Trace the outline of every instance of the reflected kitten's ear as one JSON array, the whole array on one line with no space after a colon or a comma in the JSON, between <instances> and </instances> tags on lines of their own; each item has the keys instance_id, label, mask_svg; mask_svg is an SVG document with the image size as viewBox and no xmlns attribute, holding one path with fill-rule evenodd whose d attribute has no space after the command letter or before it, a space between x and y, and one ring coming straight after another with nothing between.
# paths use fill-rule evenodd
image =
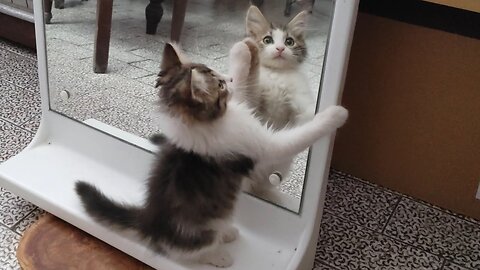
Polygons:
<instances>
[{"instance_id":1,"label":"reflected kitten's ear","mask_svg":"<svg viewBox=\"0 0 480 270\"><path fill-rule=\"evenodd\" d=\"M306 27L308 15L308 11L303 11L298 14L286 25L287 31L291 32L294 36L304 36L304 34Z\"/></svg>"},{"instance_id":2,"label":"reflected kitten's ear","mask_svg":"<svg viewBox=\"0 0 480 270\"><path fill-rule=\"evenodd\" d=\"M261 12L256 6L251 6L248 10L246 18L246 28L247 34L248 36L252 36L256 38L261 38L261 36L268 32L270 28L270 25Z\"/></svg>"},{"instance_id":3,"label":"reflected kitten's ear","mask_svg":"<svg viewBox=\"0 0 480 270\"><path fill-rule=\"evenodd\" d=\"M161 70L166 70L171 68L175 66L179 66L182 64L180 60L179 56L173 45L169 43L166 43L164 48L161 66Z\"/></svg>"}]
</instances>

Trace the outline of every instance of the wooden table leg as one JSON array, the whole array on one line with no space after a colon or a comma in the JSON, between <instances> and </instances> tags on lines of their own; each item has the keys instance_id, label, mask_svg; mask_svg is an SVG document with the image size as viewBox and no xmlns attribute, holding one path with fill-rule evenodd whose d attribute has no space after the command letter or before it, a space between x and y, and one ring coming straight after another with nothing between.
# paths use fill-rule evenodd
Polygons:
<instances>
[{"instance_id":1,"label":"wooden table leg","mask_svg":"<svg viewBox=\"0 0 480 270\"><path fill-rule=\"evenodd\" d=\"M52 8L53 0L44 0L44 15L46 25L51 23L52 15Z\"/></svg>"},{"instance_id":2,"label":"wooden table leg","mask_svg":"<svg viewBox=\"0 0 480 270\"><path fill-rule=\"evenodd\" d=\"M173 3L173 13L172 17L171 34L171 40L177 42L179 42L184 23L184 21L186 10L187 4L187 0L174 0Z\"/></svg>"},{"instance_id":3,"label":"wooden table leg","mask_svg":"<svg viewBox=\"0 0 480 270\"><path fill-rule=\"evenodd\" d=\"M105 73L107 69L108 64L109 46L111 30L112 12L113 0L97 0L97 4L96 19L97 22L95 38L94 61L94 73Z\"/></svg>"}]
</instances>

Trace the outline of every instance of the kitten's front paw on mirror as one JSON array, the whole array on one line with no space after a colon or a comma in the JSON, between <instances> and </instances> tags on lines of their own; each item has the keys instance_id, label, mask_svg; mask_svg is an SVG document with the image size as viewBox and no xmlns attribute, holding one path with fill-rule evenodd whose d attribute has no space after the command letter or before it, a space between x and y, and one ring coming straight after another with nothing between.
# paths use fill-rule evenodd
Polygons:
<instances>
[{"instance_id":1,"label":"kitten's front paw on mirror","mask_svg":"<svg viewBox=\"0 0 480 270\"><path fill-rule=\"evenodd\" d=\"M229 253L225 250L218 248L218 249L207 254L206 254L202 260L202 263L210 264L215 266L218 267L228 267L232 265L233 265L233 259Z\"/></svg>"},{"instance_id":2,"label":"kitten's front paw on mirror","mask_svg":"<svg viewBox=\"0 0 480 270\"><path fill-rule=\"evenodd\" d=\"M348 110L341 106L330 106L322 112L321 113L316 115L315 118L320 120L321 121L325 121L325 120L329 121L331 125L335 128L336 128L340 127L344 125L348 117Z\"/></svg>"}]
</instances>

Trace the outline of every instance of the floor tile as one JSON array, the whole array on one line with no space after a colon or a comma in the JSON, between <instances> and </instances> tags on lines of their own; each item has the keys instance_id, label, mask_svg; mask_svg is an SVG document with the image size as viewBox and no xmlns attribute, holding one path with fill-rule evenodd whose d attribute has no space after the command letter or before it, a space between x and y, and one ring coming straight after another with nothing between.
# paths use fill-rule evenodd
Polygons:
<instances>
[{"instance_id":1,"label":"floor tile","mask_svg":"<svg viewBox=\"0 0 480 270\"><path fill-rule=\"evenodd\" d=\"M29 89L34 90L38 89L38 76L36 60L29 59L20 55L14 53L8 52L2 56L2 61L0 61L0 80L12 83L25 89Z\"/></svg>"},{"instance_id":2,"label":"floor tile","mask_svg":"<svg viewBox=\"0 0 480 270\"><path fill-rule=\"evenodd\" d=\"M22 198L1 187L0 188L0 205L1 209L0 214L0 222L6 226L10 227L14 225L19 221L28 215L35 207L35 206Z\"/></svg>"},{"instance_id":3,"label":"floor tile","mask_svg":"<svg viewBox=\"0 0 480 270\"><path fill-rule=\"evenodd\" d=\"M20 236L18 234L14 233L6 228L0 225L0 265L1 269L10 270L20 270L20 267L16 258L16 251L18 244L20 240Z\"/></svg>"},{"instance_id":4,"label":"floor tile","mask_svg":"<svg viewBox=\"0 0 480 270\"><path fill-rule=\"evenodd\" d=\"M453 262L447 261L446 261L442 269L443 270L468 270L468 269L457 265L452 263Z\"/></svg>"},{"instance_id":5,"label":"floor tile","mask_svg":"<svg viewBox=\"0 0 480 270\"><path fill-rule=\"evenodd\" d=\"M140 61L131 63L129 64L135 67L144 69L153 73L156 74L160 71L160 61L146 60L142 60L144 61Z\"/></svg>"},{"instance_id":6,"label":"floor tile","mask_svg":"<svg viewBox=\"0 0 480 270\"><path fill-rule=\"evenodd\" d=\"M358 269L394 269L398 270L409 269L417 269L440 270L443 260L439 257L394 240L390 238L369 230L345 220L336 217L325 211L322 220L320 235L318 241L316 259L343 270Z\"/></svg>"},{"instance_id":7,"label":"floor tile","mask_svg":"<svg viewBox=\"0 0 480 270\"><path fill-rule=\"evenodd\" d=\"M0 49L3 50L7 50L11 52L13 52L17 54L36 61L36 52L32 49L26 47L19 44L13 43L13 42L2 39L0 39Z\"/></svg>"},{"instance_id":8,"label":"floor tile","mask_svg":"<svg viewBox=\"0 0 480 270\"><path fill-rule=\"evenodd\" d=\"M4 120L0 119L0 162L2 162L17 154L22 150L29 144L33 137L32 133L22 129Z\"/></svg>"},{"instance_id":9,"label":"floor tile","mask_svg":"<svg viewBox=\"0 0 480 270\"><path fill-rule=\"evenodd\" d=\"M13 231L14 231L19 234L23 234L28 227L37 221L42 215L46 213L43 209L37 207L31 212L22 220L13 227Z\"/></svg>"},{"instance_id":10,"label":"floor tile","mask_svg":"<svg viewBox=\"0 0 480 270\"><path fill-rule=\"evenodd\" d=\"M338 269L328 265L328 264L325 263L320 261L316 261L313 268L311 269L314 270L338 270Z\"/></svg>"},{"instance_id":11,"label":"floor tile","mask_svg":"<svg viewBox=\"0 0 480 270\"><path fill-rule=\"evenodd\" d=\"M126 51L123 49L119 49L115 47L111 47L110 49L109 56L118 60L128 63L142 61L145 59L143 58L138 56L129 52L130 51Z\"/></svg>"},{"instance_id":12,"label":"floor tile","mask_svg":"<svg viewBox=\"0 0 480 270\"><path fill-rule=\"evenodd\" d=\"M366 227L377 232L381 232L386 224L389 217L393 212L400 199L400 196L367 183L356 179L346 174L332 170L329 177L329 182L327 186L327 192L325 204L325 210L353 223Z\"/></svg>"},{"instance_id":13,"label":"floor tile","mask_svg":"<svg viewBox=\"0 0 480 270\"><path fill-rule=\"evenodd\" d=\"M29 120L33 115L40 113L40 97L39 93L33 92L20 87L16 86L12 84L6 84L0 83L1 87L0 96L0 117L18 125L22 124Z\"/></svg>"},{"instance_id":14,"label":"floor tile","mask_svg":"<svg viewBox=\"0 0 480 270\"><path fill-rule=\"evenodd\" d=\"M91 57L93 56L93 51L84 46L79 46L64 40L55 38L49 38L47 45L47 58L51 54L56 53L54 54L59 54L64 55L69 59L81 59Z\"/></svg>"},{"instance_id":15,"label":"floor tile","mask_svg":"<svg viewBox=\"0 0 480 270\"><path fill-rule=\"evenodd\" d=\"M19 126L31 132L35 134L39 127L41 119L41 113L37 113L28 120Z\"/></svg>"},{"instance_id":16,"label":"floor tile","mask_svg":"<svg viewBox=\"0 0 480 270\"><path fill-rule=\"evenodd\" d=\"M291 167L290 176L282 182L279 188L283 192L288 194L298 199L301 199L302 192L304 184L305 175L305 171L307 160L308 154L308 150L307 150L294 157Z\"/></svg>"},{"instance_id":17,"label":"floor tile","mask_svg":"<svg viewBox=\"0 0 480 270\"><path fill-rule=\"evenodd\" d=\"M438 254L459 265L475 269L480 269L480 225L455 217L440 210L429 207L421 203L408 199L403 199L400 203L385 230L385 234L409 244L417 246L434 254Z\"/></svg>"},{"instance_id":18,"label":"floor tile","mask_svg":"<svg viewBox=\"0 0 480 270\"><path fill-rule=\"evenodd\" d=\"M116 108L111 108L95 114L92 118L100 121L125 131L141 137L147 138L154 133L159 131L154 129L154 125L152 124L152 120L146 116L142 116Z\"/></svg>"},{"instance_id":19,"label":"floor tile","mask_svg":"<svg viewBox=\"0 0 480 270\"><path fill-rule=\"evenodd\" d=\"M119 60L113 59L109 59L109 64L107 72L117 74L133 79L144 77L150 75L152 75L156 72L143 69Z\"/></svg>"}]
</instances>

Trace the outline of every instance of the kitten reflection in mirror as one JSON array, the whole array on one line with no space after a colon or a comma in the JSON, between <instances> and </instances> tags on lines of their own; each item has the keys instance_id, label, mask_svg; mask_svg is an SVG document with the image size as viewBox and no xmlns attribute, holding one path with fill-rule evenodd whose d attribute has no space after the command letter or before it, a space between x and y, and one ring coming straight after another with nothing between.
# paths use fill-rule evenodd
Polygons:
<instances>
[{"instance_id":1,"label":"kitten reflection in mirror","mask_svg":"<svg viewBox=\"0 0 480 270\"><path fill-rule=\"evenodd\" d=\"M174 46L166 43L157 84L159 100L158 124L164 135L154 138L154 142L162 144L148 180L146 199L144 204L138 206L117 202L109 198L94 186L82 181L76 182L76 190L87 212L98 221L128 229L134 229L157 251L173 258L211 264L220 267L229 267L234 261L223 244L235 240L240 233L231 223L235 203L240 190L243 178L249 175L254 166L270 161L277 157L292 156L305 149L322 136L331 133L345 122L348 112L343 108L334 106L319 114L312 121L289 130L273 131L261 123L247 106L230 98L229 85L233 85L228 78L202 64L192 63Z\"/></svg>"},{"instance_id":2,"label":"kitten reflection in mirror","mask_svg":"<svg viewBox=\"0 0 480 270\"><path fill-rule=\"evenodd\" d=\"M305 60L307 53L305 34L308 12L303 10L284 26L278 26L268 21L257 7L251 6L247 12L246 21L246 27L247 35L257 43L259 50L254 57L258 58L247 81L238 89L237 94L251 106L263 122L276 129L281 129L288 125L291 126L303 123L313 117L315 106L315 99L309 86L307 77L301 72L301 65Z\"/></svg>"},{"instance_id":3,"label":"kitten reflection in mirror","mask_svg":"<svg viewBox=\"0 0 480 270\"><path fill-rule=\"evenodd\" d=\"M300 125L313 118L315 107L315 98L310 89L307 77L301 72L301 65L305 60L307 53L305 38L305 31L308 12L303 10L284 26L278 26L268 21L257 7L251 6L247 12L246 21L246 28L248 40L235 44L230 53L230 65L234 71L236 83L234 95L236 99L243 100L252 108L263 123L275 129L280 129ZM244 190L279 204L290 209L298 209L299 201L293 197L283 193L276 188L289 174L293 156L290 160L284 158L274 166L267 168L257 168L244 186ZM250 51L251 58L245 57L246 61L250 61L251 67L248 72L242 68L242 64L238 65L239 59L234 55L247 51L247 44Z\"/></svg>"}]
</instances>

